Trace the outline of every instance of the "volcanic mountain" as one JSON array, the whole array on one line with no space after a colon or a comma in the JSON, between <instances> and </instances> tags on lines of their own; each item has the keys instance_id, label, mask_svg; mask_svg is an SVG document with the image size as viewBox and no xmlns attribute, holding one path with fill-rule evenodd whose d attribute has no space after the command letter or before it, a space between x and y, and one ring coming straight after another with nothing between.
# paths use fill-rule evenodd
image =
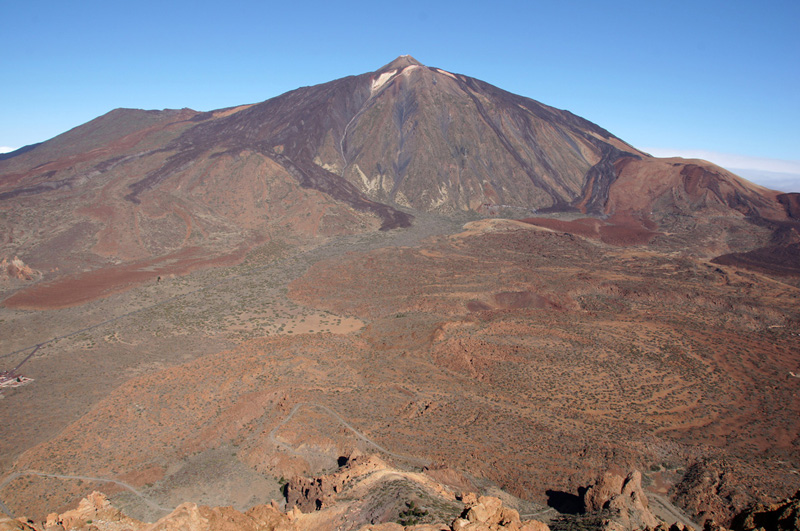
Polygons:
<instances>
[{"instance_id":1,"label":"volcanic mountain","mask_svg":"<svg viewBox=\"0 0 800 531\"><path fill-rule=\"evenodd\" d=\"M332 476L350 473L341 460L357 451L387 459L393 468L368 496L352 495L371 523L399 517L418 488L406 481L425 469L429 480L511 501L521 514L552 516L604 470L619 476L612 491L623 495L623 474L640 469L647 492L680 505L696 520L728 521L749 504L787 496L800 488L798 252L799 196L763 189L705 161L653 158L586 120L462 75L427 67L404 55L376 71L295 90L260 103L206 112L116 110L50 140L0 157L0 263L9 266L0 281L0 408L0 511L40 517L70 509L92 490L101 490L137 519L157 519L183 502L251 508L278 498L310 511L352 494ZM286 493L337 486L308 504Z\"/></svg>"},{"instance_id":2,"label":"volcanic mountain","mask_svg":"<svg viewBox=\"0 0 800 531\"><path fill-rule=\"evenodd\" d=\"M187 109L158 111L118 109L46 142L4 156L0 163L0 207L5 215L1 256L20 256L40 270L67 273L105 268L113 278L133 279L130 263L142 280L240 260L246 250L278 235L291 240L409 226L416 211L497 213L505 207L518 218L532 212L575 211L634 224L636 230L685 233L688 214L694 228L714 218L715 234L692 237L703 255L748 251L766 244L775 224L796 216L796 198L758 187L706 162L652 158L587 120L463 75L424 66L409 56L402 56L376 71L292 91L261 103L205 112ZM746 218L761 223L750 238L730 237Z\"/></svg>"}]
</instances>

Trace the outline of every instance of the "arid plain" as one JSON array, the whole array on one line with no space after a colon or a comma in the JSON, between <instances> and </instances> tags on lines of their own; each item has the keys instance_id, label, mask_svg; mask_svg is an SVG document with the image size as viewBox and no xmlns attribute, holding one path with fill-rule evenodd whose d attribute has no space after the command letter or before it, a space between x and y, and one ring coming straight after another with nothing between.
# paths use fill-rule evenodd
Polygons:
<instances>
[{"instance_id":1,"label":"arid plain","mask_svg":"<svg viewBox=\"0 0 800 531\"><path fill-rule=\"evenodd\" d=\"M605 469L643 469L649 489L684 501L688 513L724 519L760 496L782 497L799 487L796 420L800 412L796 354L800 337L796 283L639 246L617 246L508 219L458 220L423 215L413 228L350 237L316 246L266 245L255 250L240 264L156 281L72 308L36 311L3 308L3 336L15 338L10 350L65 335L92 322L109 322L44 345L24 368L35 383L9 391L0 403L14 436L2 438L5 475L30 470L66 476L116 479L132 485L162 508L188 500L242 507L280 498L278 479L333 470L340 455L375 449L341 425L328 409L380 445L399 466L443 465L473 478L477 485L494 484L519 497L545 505L553 492L575 492ZM40 515L68 507L93 488L107 491L126 511L144 519L162 515L138 497L112 483L24 474L3 486L0 500L19 514ZM716 478L717 492L700 497L687 494L704 475Z\"/></svg>"}]
</instances>

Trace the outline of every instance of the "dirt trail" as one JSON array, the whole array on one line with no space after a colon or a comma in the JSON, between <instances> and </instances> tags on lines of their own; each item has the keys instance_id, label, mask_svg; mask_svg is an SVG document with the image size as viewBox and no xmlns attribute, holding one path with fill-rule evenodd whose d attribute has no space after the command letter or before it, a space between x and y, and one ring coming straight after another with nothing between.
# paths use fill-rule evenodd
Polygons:
<instances>
[{"instance_id":1,"label":"dirt trail","mask_svg":"<svg viewBox=\"0 0 800 531\"><path fill-rule=\"evenodd\" d=\"M350 424L336 412L327 406L320 404L303 402L296 404L287 416L269 432L268 436L270 441L296 455L299 454L293 448L285 443L280 441L275 437L275 433L283 426L290 421L300 408L305 407L321 409L332 416L341 424L352 432L359 438L379 451L385 454L407 462L414 463L421 466L426 466L431 463L427 460L395 453L383 447L365 435Z\"/></svg>"},{"instance_id":2,"label":"dirt trail","mask_svg":"<svg viewBox=\"0 0 800 531\"><path fill-rule=\"evenodd\" d=\"M649 491L647 494L652 503L652 508L658 517L666 519L668 523L672 520L685 526L689 526L700 530L703 526L696 524L677 507L665 498Z\"/></svg>"},{"instance_id":3,"label":"dirt trail","mask_svg":"<svg viewBox=\"0 0 800 531\"><path fill-rule=\"evenodd\" d=\"M7 485L17 478L31 475L35 476L68 480L77 480L115 484L128 490L138 497L147 505L152 509L169 514L173 509L158 505L131 485L122 481L111 479L86 476L78 476L54 474L47 473L31 470L24 471L15 473L7 477L0 485L0 492ZM0 500L0 509L7 514L11 519L15 517L11 510Z\"/></svg>"}]
</instances>

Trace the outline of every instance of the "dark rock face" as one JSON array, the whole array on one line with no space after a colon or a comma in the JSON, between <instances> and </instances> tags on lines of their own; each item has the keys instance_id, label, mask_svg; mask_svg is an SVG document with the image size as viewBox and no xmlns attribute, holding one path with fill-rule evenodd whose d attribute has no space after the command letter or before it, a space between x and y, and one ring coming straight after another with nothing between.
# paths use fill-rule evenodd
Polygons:
<instances>
[{"instance_id":1,"label":"dark rock face","mask_svg":"<svg viewBox=\"0 0 800 531\"><path fill-rule=\"evenodd\" d=\"M683 480L672 489L671 496L676 504L686 509L700 521L729 522L732 517L753 501L723 463L709 460L705 460L691 465L687 470Z\"/></svg>"},{"instance_id":2,"label":"dark rock face","mask_svg":"<svg viewBox=\"0 0 800 531\"><path fill-rule=\"evenodd\" d=\"M800 490L792 498L770 505L760 504L741 513L734 518L730 526L733 531L754 531L760 529L764 529L780 531L787 531L800 529Z\"/></svg>"},{"instance_id":3,"label":"dark rock face","mask_svg":"<svg viewBox=\"0 0 800 531\"><path fill-rule=\"evenodd\" d=\"M302 512L311 512L322 509L330 505L333 500L333 486L330 485L327 477L315 478L295 477L290 480L286 487L287 506L292 507L297 506Z\"/></svg>"},{"instance_id":4,"label":"dark rock face","mask_svg":"<svg viewBox=\"0 0 800 531\"><path fill-rule=\"evenodd\" d=\"M786 210L788 217L795 220L800 220L800 193L785 193L777 196L777 200L783 205Z\"/></svg>"}]
</instances>

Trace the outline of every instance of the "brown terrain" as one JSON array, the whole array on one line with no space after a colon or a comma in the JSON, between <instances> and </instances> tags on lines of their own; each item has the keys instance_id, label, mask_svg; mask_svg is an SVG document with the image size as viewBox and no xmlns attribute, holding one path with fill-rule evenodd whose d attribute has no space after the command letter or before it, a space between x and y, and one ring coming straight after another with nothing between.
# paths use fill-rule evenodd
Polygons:
<instances>
[{"instance_id":1,"label":"brown terrain","mask_svg":"<svg viewBox=\"0 0 800 531\"><path fill-rule=\"evenodd\" d=\"M712 522L728 526L749 505L787 497L800 488L800 281L797 195L765 190L707 162L651 158L586 120L470 78L427 67L404 55L378 71L293 91L266 102L210 112L118 110L0 162L0 212L3 262L0 283L0 367L33 379L16 387L1 387L0 510L40 521L68 512L95 489L142 526L182 511L186 518L251 518L251 528L357 528L427 515L429 529L452 529L469 510L523 529L530 514L558 529L603 527L604 518L625 529ZM98 493L80 506L95 512L106 500ZM465 518L458 529L490 523ZM572 521L584 512L595 520Z\"/></svg>"}]
</instances>

